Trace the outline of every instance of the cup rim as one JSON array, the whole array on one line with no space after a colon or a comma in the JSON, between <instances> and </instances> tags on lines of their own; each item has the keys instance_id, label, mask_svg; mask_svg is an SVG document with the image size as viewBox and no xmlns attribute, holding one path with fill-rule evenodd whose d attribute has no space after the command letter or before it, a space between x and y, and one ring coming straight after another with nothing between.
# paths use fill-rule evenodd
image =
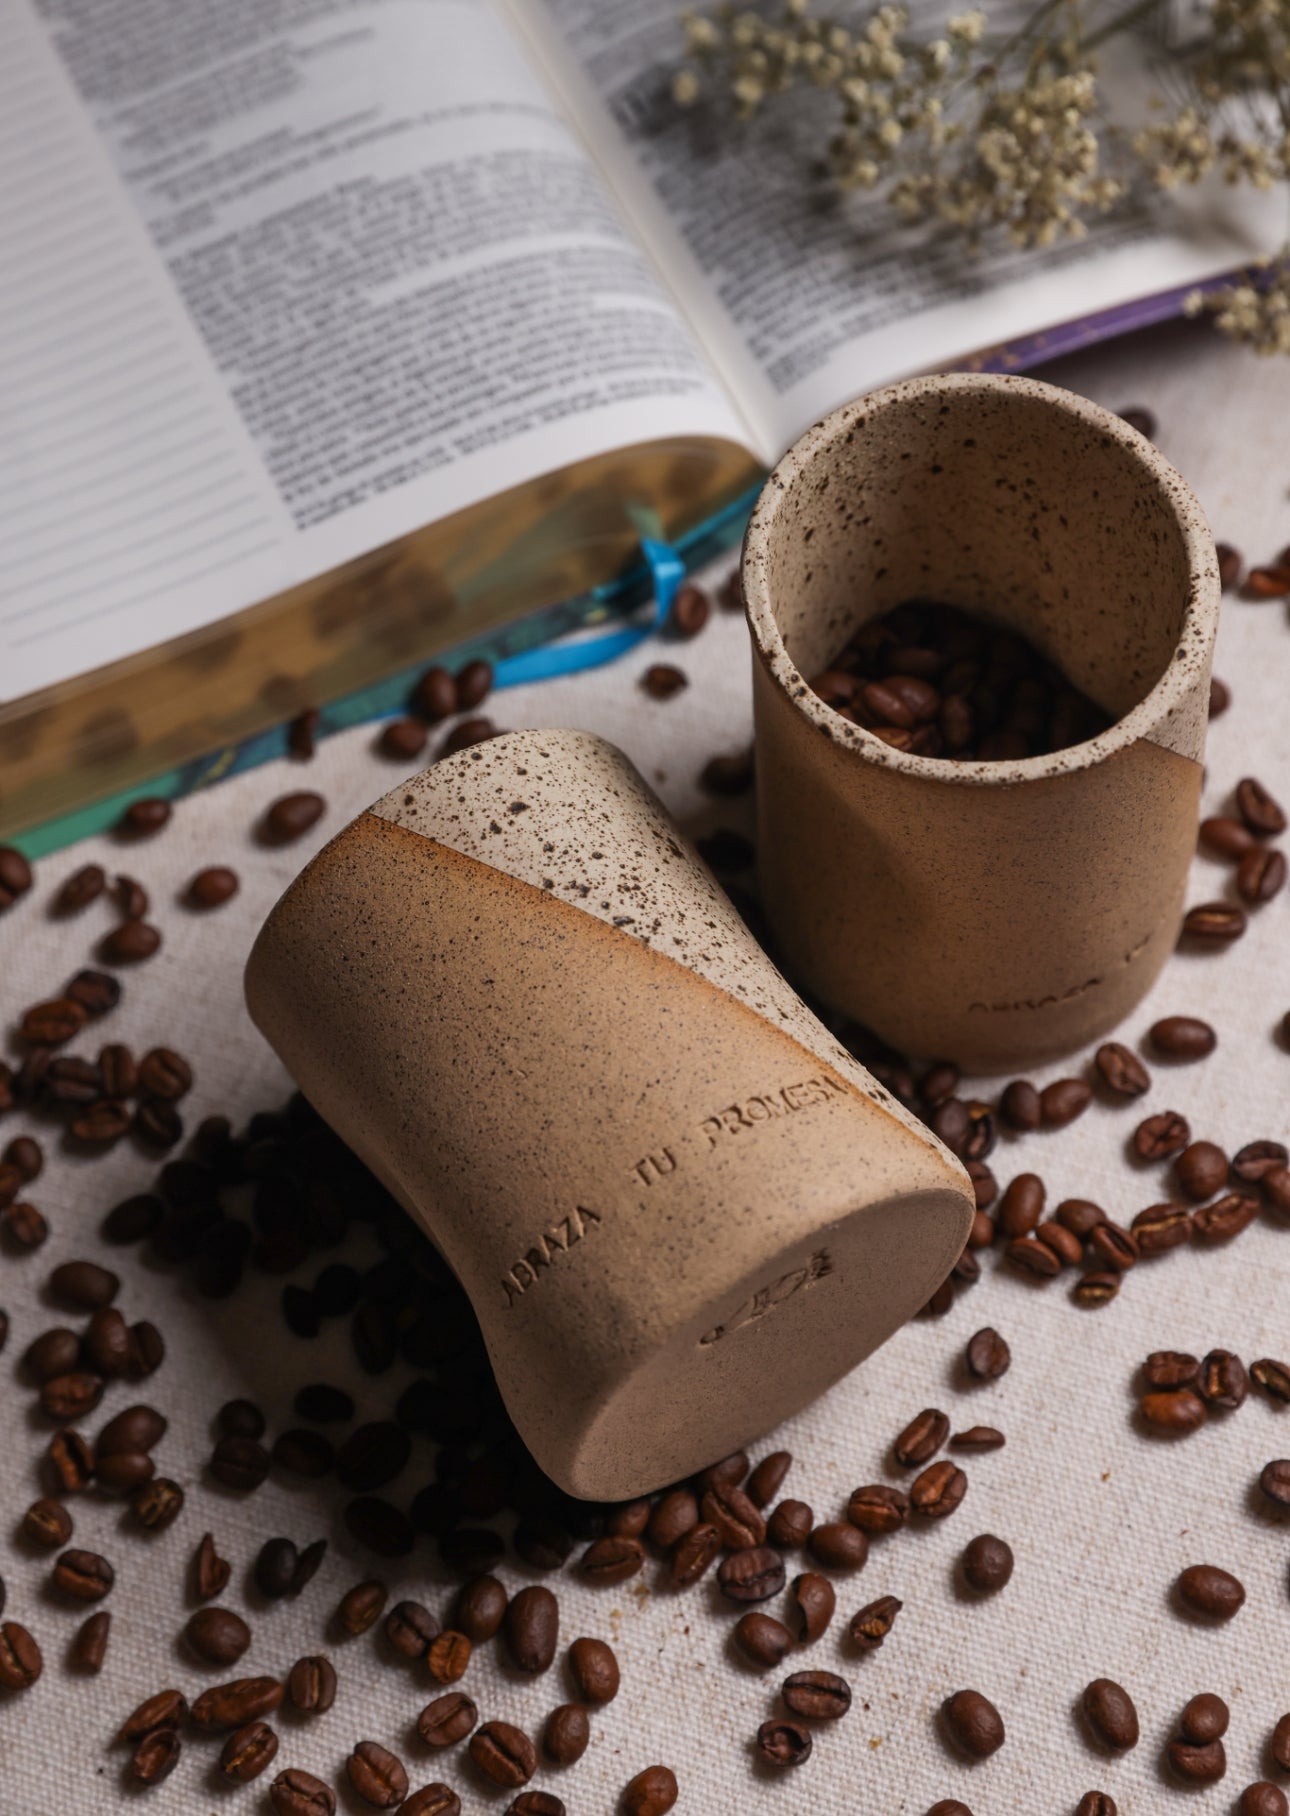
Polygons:
<instances>
[{"instance_id":1,"label":"cup rim","mask_svg":"<svg viewBox=\"0 0 1290 1816\"><path fill-rule=\"evenodd\" d=\"M870 761L898 773L950 785L1003 786L1073 773L1094 767L1155 732L1186 700L1195 684L1194 663L1180 659L1199 650L1208 661L1217 628L1221 590L1214 537L1192 488L1146 438L1111 411L1059 386L1017 375L961 372L925 376L895 383L843 404L812 425L785 453L762 486L745 531L740 564L745 610L756 655L788 702L825 736ZM1093 738L1043 756L982 762L953 761L901 752L842 716L815 694L788 654L772 607L768 574L768 553L780 506L817 458L853 429L857 417L868 418L915 398L941 395L948 391L1021 395L1077 420L1118 442L1144 468L1170 509L1186 554L1192 583L1172 658L1150 691L1118 721Z\"/></svg>"}]
</instances>

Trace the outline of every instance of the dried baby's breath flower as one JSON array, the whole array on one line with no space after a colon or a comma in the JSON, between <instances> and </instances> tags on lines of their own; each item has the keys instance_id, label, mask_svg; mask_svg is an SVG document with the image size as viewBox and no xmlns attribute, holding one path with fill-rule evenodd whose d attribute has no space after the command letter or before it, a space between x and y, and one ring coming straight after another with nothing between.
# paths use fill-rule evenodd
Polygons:
<instances>
[{"instance_id":1,"label":"dried baby's breath flower","mask_svg":"<svg viewBox=\"0 0 1290 1816\"><path fill-rule=\"evenodd\" d=\"M1195 291L1186 298L1184 308L1189 316L1209 314L1220 331L1262 356L1290 354L1290 252L1284 251L1275 258L1264 263L1259 281L1246 281L1206 293Z\"/></svg>"}]
</instances>

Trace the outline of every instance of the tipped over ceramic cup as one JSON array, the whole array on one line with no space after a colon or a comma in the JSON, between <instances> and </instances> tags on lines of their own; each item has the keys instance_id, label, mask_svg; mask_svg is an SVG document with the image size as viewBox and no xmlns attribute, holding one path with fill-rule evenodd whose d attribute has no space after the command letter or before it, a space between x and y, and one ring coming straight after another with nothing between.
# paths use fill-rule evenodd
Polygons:
<instances>
[{"instance_id":1,"label":"tipped over ceramic cup","mask_svg":"<svg viewBox=\"0 0 1290 1816\"><path fill-rule=\"evenodd\" d=\"M764 486L744 539L742 582L753 642L760 873L766 910L795 978L906 1052L987 1073L1057 1057L1113 1028L1149 988L1177 938L1197 826L1219 582L1213 537L1192 491L1152 445L1125 421L1063 389L1021 378L957 373L908 381L854 401L815 425L787 454ZM951 605L1023 636L1113 721L1101 734L1050 754L1005 761L952 761L898 750L833 709L809 687L864 622L915 598Z\"/></svg>"},{"instance_id":2,"label":"tipped over ceramic cup","mask_svg":"<svg viewBox=\"0 0 1290 1816\"><path fill-rule=\"evenodd\" d=\"M625 756L584 732L526 730L466 750L396 788L339 834L302 872L270 915L247 964L250 1011L312 1103L429 1233L471 1297L509 1413L538 1462L567 1491L585 1497L621 1499L683 1477L770 1429L857 1364L926 1302L961 1253L975 1208L962 1166L858 1065L791 991Z\"/></svg>"}]
</instances>

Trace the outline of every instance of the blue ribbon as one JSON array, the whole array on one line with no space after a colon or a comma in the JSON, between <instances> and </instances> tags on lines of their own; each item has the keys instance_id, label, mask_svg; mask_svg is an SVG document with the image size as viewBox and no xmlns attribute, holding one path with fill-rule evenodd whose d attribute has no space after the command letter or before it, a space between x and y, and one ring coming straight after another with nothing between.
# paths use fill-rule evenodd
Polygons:
<instances>
[{"instance_id":1,"label":"blue ribbon","mask_svg":"<svg viewBox=\"0 0 1290 1816\"><path fill-rule=\"evenodd\" d=\"M563 639L495 663L494 686L503 687L537 681L588 670L607 664L634 648L666 625L676 593L686 575L685 562L674 547L661 539L642 536L640 546L650 572L655 597L648 619L607 633Z\"/></svg>"}]
</instances>

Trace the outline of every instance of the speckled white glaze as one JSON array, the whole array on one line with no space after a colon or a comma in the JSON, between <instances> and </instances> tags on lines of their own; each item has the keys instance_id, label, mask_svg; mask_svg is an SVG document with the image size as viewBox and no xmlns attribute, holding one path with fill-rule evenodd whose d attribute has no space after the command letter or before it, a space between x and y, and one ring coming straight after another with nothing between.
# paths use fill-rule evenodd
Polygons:
<instances>
[{"instance_id":1,"label":"speckled white glaze","mask_svg":"<svg viewBox=\"0 0 1290 1816\"><path fill-rule=\"evenodd\" d=\"M1144 438L1120 419L1069 392L1021 378L962 373L898 384L842 408L808 431L768 479L744 540L743 585L754 648L760 865L767 910L795 970L812 989L914 1053L951 1056L978 1070L1020 1065L1066 1051L1114 1024L1147 989L1175 940L1194 837L1219 591L1214 541L1191 489ZM940 598L1022 632L1117 719L1108 731L1080 745L1023 761L951 762L899 752L836 713L808 688L861 622L917 596Z\"/></svg>"},{"instance_id":2,"label":"speckled white glaze","mask_svg":"<svg viewBox=\"0 0 1290 1816\"><path fill-rule=\"evenodd\" d=\"M770 1427L857 1362L925 1302L961 1251L974 1208L971 1185L959 1164L847 1054L787 988L622 753L586 734L518 732L473 748L408 781L340 834L302 873L270 916L247 965L250 1010L313 1103L429 1230L472 1297L510 1414L544 1468L572 1492L617 1498L679 1477Z\"/></svg>"}]
</instances>

